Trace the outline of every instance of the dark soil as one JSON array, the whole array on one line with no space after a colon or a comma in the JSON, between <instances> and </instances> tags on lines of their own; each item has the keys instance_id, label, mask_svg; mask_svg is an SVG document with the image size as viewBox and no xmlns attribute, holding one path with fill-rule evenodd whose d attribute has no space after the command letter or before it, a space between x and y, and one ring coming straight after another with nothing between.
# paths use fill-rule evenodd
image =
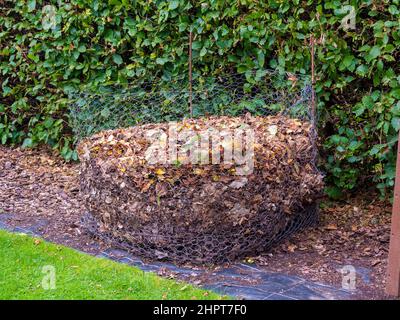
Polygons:
<instances>
[{"instance_id":1,"label":"dark soil","mask_svg":"<svg viewBox=\"0 0 400 320\"><path fill-rule=\"evenodd\" d=\"M389 203L378 200L377 194L360 194L340 202L322 201L321 206L321 221L318 227L301 232L276 247L270 252L260 256L247 258L247 262L256 264L268 270L299 276L311 280L340 287L342 282L341 268L346 265L353 265L358 271L356 281L357 294L353 295L357 299L387 299L384 293L388 248L389 244L391 207ZM10 149L0 146L0 216L7 217L10 213L10 218L6 219L8 224L15 226L35 228L45 239L72 247L95 255L109 246L90 237L80 228L80 219L85 210L80 200L78 182L79 164L68 164L47 149L33 150Z\"/></svg>"}]
</instances>

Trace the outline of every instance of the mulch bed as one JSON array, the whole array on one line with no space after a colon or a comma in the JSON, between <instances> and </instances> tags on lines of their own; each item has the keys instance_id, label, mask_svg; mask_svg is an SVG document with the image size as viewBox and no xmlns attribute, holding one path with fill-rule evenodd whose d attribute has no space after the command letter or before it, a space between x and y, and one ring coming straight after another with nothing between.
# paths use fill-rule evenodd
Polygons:
<instances>
[{"instance_id":1,"label":"mulch bed","mask_svg":"<svg viewBox=\"0 0 400 320\"><path fill-rule=\"evenodd\" d=\"M267 270L302 276L307 279L340 287L343 275L337 270L346 265L352 265L358 269L368 271L368 282L359 275L356 282L357 294L353 297L363 299L386 299L384 292L386 267L389 242L391 207L389 203L377 200L377 194L372 193L359 195L340 202L323 201L320 226L297 234L275 248L270 252L257 257L248 257L247 262L264 266ZM0 215L10 213L16 216L6 222L12 225L25 227L37 225L39 231L46 239L95 254L107 248L106 244L93 239L81 230L79 222L85 210L79 195L79 165L66 163L49 150L45 149L33 150L12 149L0 146Z\"/></svg>"},{"instance_id":2,"label":"mulch bed","mask_svg":"<svg viewBox=\"0 0 400 320\"><path fill-rule=\"evenodd\" d=\"M384 293L386 277L386 272L390 235L391 207L389 203L377 200L378 195L373 193L369 195L362 194L342 202L327 202L322 205L321 212L321 221L318 228L309 229L295 235L269 253L254 259L258 264L265 265L269 270L280 271L301 276L310 280L323 282L337 286L342 284L342 276L340 269L347 265L353 266L360 271L356 279L356 288L359 293L355 298L370 299L383 299L387 298Z\"/></svg>"}]
</instances>

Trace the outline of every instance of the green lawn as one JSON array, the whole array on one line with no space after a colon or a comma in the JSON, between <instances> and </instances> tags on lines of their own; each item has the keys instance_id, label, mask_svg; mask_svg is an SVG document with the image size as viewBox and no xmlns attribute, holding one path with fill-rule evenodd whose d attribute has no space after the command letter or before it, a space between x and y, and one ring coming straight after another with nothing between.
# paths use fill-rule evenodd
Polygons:
<instances>
[{"instance_id":1,"label":"green lawn","mask_svg":"<svg viewBox=\"0 0 400 320\"><path fill-rule=\"evenodd\" d=\"M65 247L44 242L26 235L8 233L0 230L0 299L220 299L221 297L214 293L198 289L187 284L161 278L151 273L146 273L136 268L104 259L86 255ZM51 276L53 269L55 273L55 278ZM56 288L51 289L54 283Z\"/></svg>"}]
</instances>

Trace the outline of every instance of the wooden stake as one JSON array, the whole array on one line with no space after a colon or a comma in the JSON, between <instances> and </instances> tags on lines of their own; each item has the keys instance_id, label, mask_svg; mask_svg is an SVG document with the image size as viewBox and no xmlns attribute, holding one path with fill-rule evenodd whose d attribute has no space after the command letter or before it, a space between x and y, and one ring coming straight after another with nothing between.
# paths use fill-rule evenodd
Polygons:
<instances>
[{"instance_id":1,"label":"wooden stake","mask_svg":"<svg viewBox=\"0 0 400 320\"><path fill-rule=\"evenodd\" d=\"M192 31L190 31L189 36L189 106L190 116L192 119L193 115L192 94Z\"/></svg>"},{"instance_id":2,"label":"wooden stake","mask_svg":"<svg viewBox=\"0 0 400 320\"><path fill-rule=\"evenodd\" d=\"M386 293L389 295L399 297L400 295L400 130L399 132L399 137L397 151L396 172L394 194L394 200L392 209L391 232L389 253L388 262L387 272Z\"/></svg>"}]
</instances>

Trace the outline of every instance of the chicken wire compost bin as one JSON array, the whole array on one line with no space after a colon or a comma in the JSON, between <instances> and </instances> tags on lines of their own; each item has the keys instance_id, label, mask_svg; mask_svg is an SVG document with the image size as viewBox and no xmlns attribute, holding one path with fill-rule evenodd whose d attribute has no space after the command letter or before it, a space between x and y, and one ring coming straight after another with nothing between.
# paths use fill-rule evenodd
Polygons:
<instances>
[{"instance_id":1,"label":"chicken wire compost bin","mask_svg":"<svg viewBox=\"0 0 400 320\"><path fill-rule=\"evenodd\" d=\"M82 220L85 227L93 235L123 247L144 258L169 260L181 263L220 263L262 252L294 232L315 223L317 218L316 200L320 197L323 185L322 176L316 166L316 136L312 111L313 91L308 77L272 71L209 77L195 76L190 82L183 79L161 79L156 82L138 82L125 87L108 86L81 93L75 99L70 113L75 134L78 138L78 153L81 161L80 184L87 211Z\"/></svg>"}]
</instances>

